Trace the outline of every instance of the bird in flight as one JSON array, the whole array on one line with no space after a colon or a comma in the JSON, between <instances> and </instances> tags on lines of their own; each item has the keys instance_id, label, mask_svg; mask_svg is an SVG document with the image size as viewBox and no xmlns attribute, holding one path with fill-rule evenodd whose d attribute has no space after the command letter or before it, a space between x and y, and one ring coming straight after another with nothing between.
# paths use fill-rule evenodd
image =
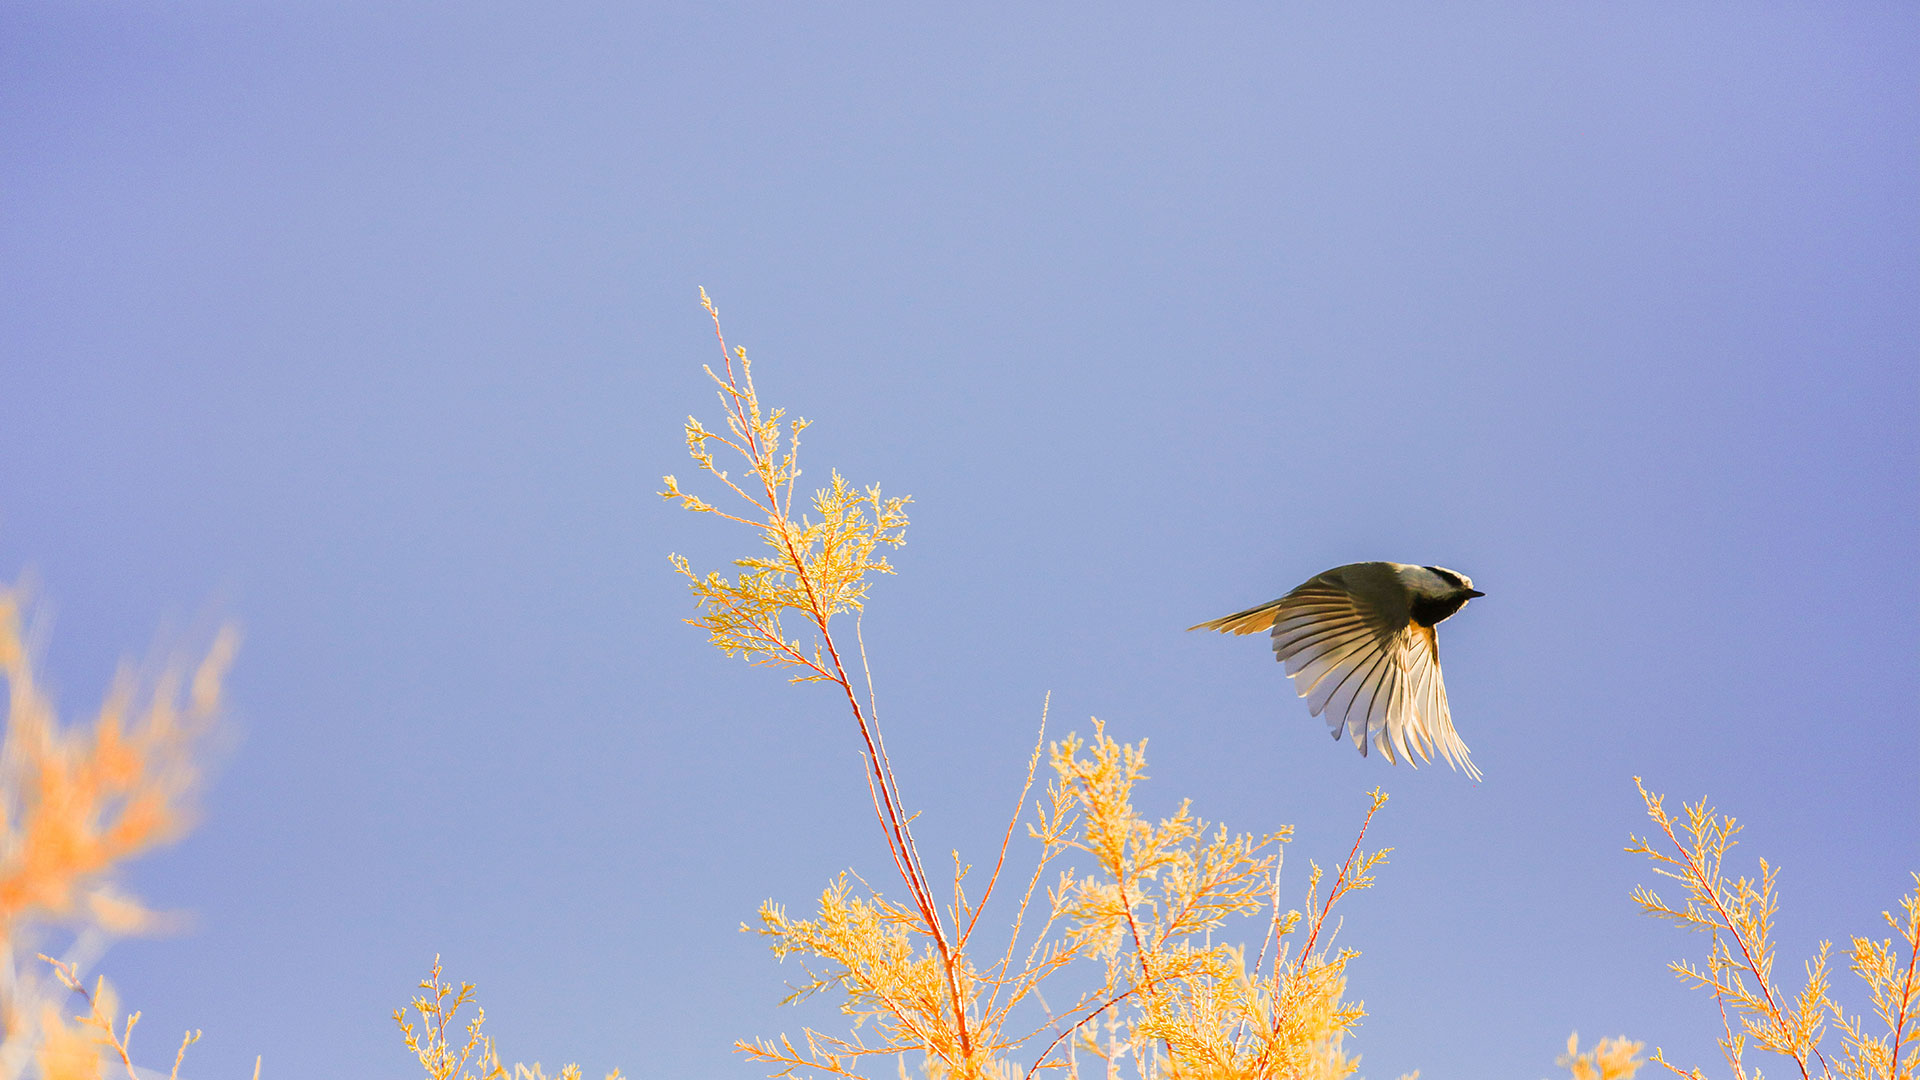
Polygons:
<instances>
[{"instance_id":1,"label":"bird in flight","mask_svg":"<svg viewBox=\"0 0 1920 1080\"><path fill-rule=\"evenodd\" d=\"M1272 648L1301 697L1307 698L1313 715L1325 717L1335 739L1350 737L1364 757L1377 744L1390 763L1403 758L1430 761L1435 750L1451 765L1477 780L1481 777L1452 724L1438 656L1435 626L1481 595L1466 576L1446 568L1385 562L1362 562L1335 567L1312 578L1279 599L1192 627L1242 635L1270 629Z\"/></svg>"}]
</instances>

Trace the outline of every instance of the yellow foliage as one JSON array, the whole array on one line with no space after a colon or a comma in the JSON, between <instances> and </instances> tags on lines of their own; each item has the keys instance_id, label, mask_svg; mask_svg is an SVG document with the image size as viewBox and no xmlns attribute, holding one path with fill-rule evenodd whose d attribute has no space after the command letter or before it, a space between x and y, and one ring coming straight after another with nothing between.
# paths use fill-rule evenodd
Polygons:
<instances>
[{"instance_id":1,"label":"yellow foliage","mask_svg":"<svg viewBox=\"0 0 1920 1080\"><path fill-rule=\"evenodd\" d=\"M485 1012L475 1004L472 1017L462 1025L457 1014L472 1001L474 984L462 983L457 988L444 981L440 958L436 956L429 977L418 984L423 993L415 996L411 1003L418 1021L409 1021L405 1008L394 1011L393 1018L402 1031L406 1047L414 1053L430 1080L548 1080L541 1065L503 1064L494 1041L484 1030ZM567 1064L553 1080L581 1080L582 1072L576 1064ZM607 1075L606 1080L622 1080L618 1068ZM452 1039L460 1039L464 1029L464 1038L457 1050Z\"/></svg>"},{"instance_id":2,"label":"yellow foliage","mask_svg":"<svg viewBox=\"0 0 1920 1080\"><path fill-rule=\"evenodd\" d=\"M747 504L746 517L728 513L681 489L674 475L664 476L662 495L692 511L713 514L755 528L767 553L733 560L742 573L731 580L717 573L696 574L684 557L670 555L672 566L688 579L702 613L688 622L704 627L717 648L755 663L798 668L795 681L826 680L848 685L844 667L826 632L828 619L843 612L863 608L871 573L894 573L878 548L904 544L906 497L883 498L878 487L856 488L834 471L829 486L813 495L813 515L793 516L794 485L800 475L797 450L808 421L796 418L786 426L786 446L782 447L784 409L763 412L744 348L728 352L721 338L724 376L705 368L718 387L729 434L712 431L690 416L685 426L686 443L698 468L716 479ZM736 480L716 464L715 443L734 451L747 465L751 477ZM794 612L811 625L811 644L790 636L782 617ZM719 333L719 314L702 289L701 298Z\"/></svg>"},{"instance_id":3,"label":"yellow foliage","mask_svg":"<svg viewBox=\"0 0 1920 1080\"><path fill-rule=\"evenodd\" d=\"M14 592L0 592L0 670L11 690L4 749L0 749L0 936L18 942L23 921L78 920L123 933L149 927L152 917L115 889L110 876L120 863L182 834L192 821L188 801L198 776L193 756L218 711L221 679L235 649L235 634L224 631L195 670L183 695L179 668L171 668L144 692L129 673L120 674L92 726L65 730L57 723L53 706L37 684L20 632L20 607Z\"/></svg>"},{"instance_id":4,"label":"yellow foliage","mask_svg":"<svg viewBox=\"0 0 1920 1080\"><path fill-rule=\"evenodd\" d=\"M1744 1056L1748 1045L1792 1059L1803 1079L1912 1080L1920 1070L1920 874L1914 874L1914 891L1902 899L1902 914L1882 913L1897 937L1878 941L1855 936L1850 952L1851 968L1865 982L1883 1032L1869 1032L1862 1016L1849 1016L1833 995L1827 964L1832 942L1825 940L1805 967L1806 980L1799 993L1789 998L1773 977L1774 947L1771 937L1776 910L1778 869L1760 858L1758 877L1728 877L1723 864L1740 831L1735 819L1718 815L1703 799L1685 806L1679 823L1665 810L1662 797L1649 792L1635 778L1648 813L1668 843L1657 849L1649 838L1632 837L1628 852L1648 856L1657 874L1679 883L1685 898L1676 906L1642 885L1632 896L1645 913L1710 936L1705 965L1683 960L1668 965L1677 976L1713 995L1723 1018L1722 1053L1734 1077L1748 1080ZM1831 1060L1821 1046L1829 1023L1842 1034L1841 1051ZM1681 1076L1704 1077L1700 1069L1682 1070L1668 1063L1657 1048L1653 1060Z\"/></svg>"},{"instance_id":5,"label":"yellow foliage","mask_svg":"<svg viewBox=\"0 0 1920 1080\"><path fill-rule=\"evenodd\" d=\"M1600 1039L1591 1051L1580 1053L1577 1032L1569 1035L1564 1055L1558 1059L1558 1064L1570 1070L1573 1080L1629 1080L1646 1061L1641 1055L1645 1044L1623 1037Z\"/></svg>"},{"instance_id":6,"label":"yellow foliage","mask_svg":"<svg viewBox=\"0 0 1920 1080\"><path fill-rule=\"evenodd\" d=\"M806 1069L857 1077L860 1058L911 1053L931 1076L1030 1076L1042 1069L1080 1076L1080 1055L1117 1066L1137 1061L1139 1075L1171 1077L1347 1076L1358 1062L1341 1054L1341 1040L1363 1013L1344 998L1346 962L1355 954L1318 940L1332 905L1346 892L1368 886L1384 852L1350 854L1323 903L1314 901L1321 874L1312 874L1306 913L1277 910L1281 848L1289 831L1258 838L1209 827L1183 805L1171 819L1151 823L1135 811L1130 792L1146 766L1142 747L1118 744L1096 720L1091 743L1069 736L1050 748L1055 774L1028 830L1041 844L1041 867L1074 850L1091 857L1091 868L1060 872L1046 894L1042 927L1030 942L1019 940L1034 888L1011 914L1016 930L1004 953L980 967L963 946L981 910L957 883L951 912L960 929L953 968L962 1008L953 1011L940 953L912 913L874 892L859 896L844 874L823 892L815 919L794 919L773 901L762 905L758 928L781 959L799 955L806 976L786 1000L833 992L855 1024L846 1036L806 1030L802 1046L787 1038L738 1044L784 1077ZM1243 950L1210 939L1232 916L1264 914L1274 957L1248 967ZM1017 1024L1017 1008L1040 1006L1044 989L1074 986L1066 1004ZM1304 923L1309 933L1298 951L1276 944ZM962 1047L954 1015L968 1019L972 1039ZM1093 974L1077 982L1070 976L1081 967Z\"/></svg>"}]
</instances>

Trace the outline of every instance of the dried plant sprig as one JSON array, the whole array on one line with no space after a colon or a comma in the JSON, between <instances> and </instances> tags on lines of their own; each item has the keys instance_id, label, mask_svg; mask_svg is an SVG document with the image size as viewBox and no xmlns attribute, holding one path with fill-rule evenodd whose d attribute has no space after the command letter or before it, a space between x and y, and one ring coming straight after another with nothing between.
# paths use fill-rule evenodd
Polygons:
<instances>
[{"instance_id":1,"label":"dried plant sprig","mask_svg":"<svg viewBox=\"0 0 1920 1080\"><path fill-rule=\"evenodd\" d=\"M1749 1045L1793 1059L1803 1079L1844 1077L1850 1080L1914 1080L1920 1062L1920 918L1920 875L1915 875L1915 892L1902 900L1903 918L1883 913L1901 943L1854 937L1850 954L1853 969L1866 984L1885 1035L1866 1032L1862 1017L1849 1017L1833 995L1827 964L1832 942L1822 941L1815 956L1806 963L1804 987L1790 998L1772 977L1775 955L1772 931L1778 908L1778 868L1760 858L1758 877L1730 877L1725 869L1726 856L1738 842L1739 824L1718 814L1704 799L1685 806L1678 822L1665 810L1663 797L1648 791L1638 777L1634 778L1647 812L1667 843L1657 848L1651 838L1631 837L1627 852L1647 856L1657 874L1679 883L1685 898L1676 906L1644 886L1636 886L1632 897L1646 914L1710 935L1706 964L1678 960L1668 966L1678 977L1712 994L1722 1017L1721 1050L1735 1080L1748 1080L1744 1054ZM1829 1023L1842 1033L1842 1051L1830 1061L1821 1046ZM1679 1069L1657 1049L1652 1060L1677 1075L1704 1078L1700 1068Z\"/></svg>"},{"instance_id":2,"label":"dried plant sprig","mask_svg":"<svg viewBox=\"0 0 1920 1080\"><path fill-rule=\"evenodd\" d=\"M717 387L728 431L713 431L691 416L684 427L689 451L699 470L716 479L749 509L731 513L682 488L675 476L665 475L661 495L694 512L711 514L757 530L767 554L733 560L742 573L731 579L717 573L696 574L685 557L669 556L673 567L688 579L702 613L690 622L705 629L716 648L754 663L796 668L795 681L832 681L852 691L827 624L835 614L862 610L872 574L890 574L895 571L879 550L904 544L907 497L883 497L878 486L857 489L835 471L828 486L814 493L811 515L793 513L800 436L809 423L798 418L783 426L784 409L764 410L753 382L751 364L744 349L728 350L714 305L702 289L701 300L713 321L723 354L723 371L704 368ZM716 460L715 444L731 451L745 464L748 475L737 480ZM803 619L812 628L811 642L789 634L784 618L789 614Z\"/></svg>"},{"instance_id":3,"label":"dried plant sprig","mask_svg":"<svg viewBox=\"0 0 1920 1080\"><path fill-rule=\"evenodd\" d=\"M72 1018L78 1029L67 1028L51 1002L44 1007L42 1022L43 1036L37 1063L44 1079L56 1076L99 1078L106 1051L111 1051L129 1080L141 1080L131 1058L131 1035L142 1014L137 1011L127 1014L122 1022L118 1020L117 998L104 977L97 977L91 991L83 984L75 964L41 955L58 981L87 1005L87 1011ZM184 1033L168 1080L177 1080L188 1047L201 1039L201 1031L191 1030Z\"/></svg>"},{"instance_id":4,"label":"dried plant sprig","mask_svg":"<svg viewBox=\"0 0 1920 1080\"><path fill-rule=\"evenodd\" d=\"M429 976L418 984L419 993L410 1002L416 1018L410 1021L406 1009L396 1009L393 1016L407 1046L431 1080L548 1080L540 1063L505 1065L494 1040L484 1029L485 1013L474 1001L474 984L461 982L457 987L446 981L440 957L435 957ZM553 1080L581 1080L582 1072L577 1064L567 1064ZM469 1003L474 1005L472 1017L462 1024L459 1014ZM619 1069L609 1072L605 1080L622 1080Z\"/></svg>"}]
</instances>

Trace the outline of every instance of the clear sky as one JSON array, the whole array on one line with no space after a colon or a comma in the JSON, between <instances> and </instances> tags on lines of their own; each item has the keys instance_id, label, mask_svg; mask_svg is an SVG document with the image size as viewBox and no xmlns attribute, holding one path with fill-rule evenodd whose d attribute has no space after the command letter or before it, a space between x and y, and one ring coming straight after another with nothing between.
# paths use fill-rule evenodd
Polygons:
<instances>
[{"instance_id":1,"label":"clear sky","mask_svg":"<svg viewBox=\"0 0 1920 1080\"><path fill-rule=\"evenodd\" d=\"M803 908L835 872L884 868L849 724L828 695L722 659L693 631L667 552L718 565L742 540L656 499L660 473L688 475L679 423L715 410L699 366L716 355L695 286L711 291L772 400L814 420L807 461L915 497L913 527L865 622L894 759L928 848L983 855L998 838L1048 690L1056 733L1098 714L1121 739L1151 738L1150 810L1191 794L1203 814L1251 831L1296 824L1292 866L1343 855L1372 785L1393 793L1376 835L1397 853L1347 915L1366 1075L1545 1077L1566 1034L1629 1034L1711 1067L1718 1016L1663 967L1704 947L1633 912L1634 774L1677 799L1711 795L1781 867L1783 976L1821 939L1875 931L1920 864L1920 435L1920 12L1908 4L1196 5L819 6L125 3L8 5L0 14L0 575L30 572L53 617L44 666L69 715L89 710L117 660L238 618L234 732L196 834L134 875L151 902L196 913L190 933L121 945L106 959L156 1056L183 1027L204 1028L189 1076L296 1078L410 1074L390 1019L436 952L480 993L508 1054L653 1077L757 1076L729 1043L832 1017L775 1009L784 973L738 925L769 895ZM1360 759L1311 720L1261 642L1182 630L1362 558L1450 565L1489 593L1441 630L1455 719L1487 780Z\"/></svg>"}]
</instances>

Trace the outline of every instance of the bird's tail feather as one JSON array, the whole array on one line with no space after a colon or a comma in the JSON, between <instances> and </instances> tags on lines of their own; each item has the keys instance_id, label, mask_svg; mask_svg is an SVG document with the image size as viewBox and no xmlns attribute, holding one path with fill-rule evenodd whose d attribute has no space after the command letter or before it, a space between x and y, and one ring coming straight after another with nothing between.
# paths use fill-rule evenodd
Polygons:
<instances>
[{"instance_id":1,"label":"bird's tail feather","mask_svg":"<svg viewBox=\"0 0 1920 1080\"><path fill-rule=\"evenodd\" d=\"M1274 623L1281 600L1277 599L1265 604L1190 627L1188 631L1205 629L1241 635L1268 630Z\"/></svg>"}]
</instances>

